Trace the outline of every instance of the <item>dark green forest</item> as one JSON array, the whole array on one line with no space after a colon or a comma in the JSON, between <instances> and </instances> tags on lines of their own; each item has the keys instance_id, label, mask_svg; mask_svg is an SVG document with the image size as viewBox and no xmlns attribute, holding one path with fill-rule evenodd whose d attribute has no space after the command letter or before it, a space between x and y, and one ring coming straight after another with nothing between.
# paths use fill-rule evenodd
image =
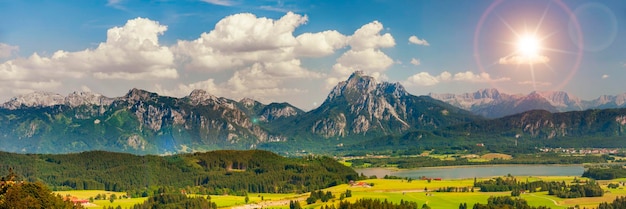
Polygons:
<instances>
[{"instance_id":1,"label":"dark green forest","mask_svg":"<svg viewBox=\"0 0 626 209\"><path fill-rule=\"evenodd\" d=\"M10 168L6 176L3 175L0 180L0 209L19 209L42 208L69 209L79 209L83 207L75 205L71 202L58 195L54 195L45 185L39 182L34 183L21 180Z\"/></svg>"},{"instance_id":2,"label":"dark green forest","mask_svg":"<svg viewBox=\"0 0 626 209\"><path fill-rule=\"evenodd\" d=\"M325 209L367 209L371 208L390 209L417 209L419 205L415 202L409 201L405 201L401 200L398 204L386 200L374 199L360 199L352 203L345 201L341 201L338 206L333 205L335 204L327 205L320 208Z\"/></svg>"},{"instance_id":3,"label":"dark green forest","mask_svg":"<svg viewBox=\"0 0 626 209\"><path fill-rule=\"evenodd\" d=\"M160 194L149 197L144 203L140 204L134 205L132 209L186 209L190 208L207 209L216 209L217 205L213 202L211 202L207 199L200 197L193 198L179 193L163 193L165 194Z\"/></svg>"},{"instance_id":4,"label":"dark green forest","mask_svg":"<svg viewBox=\"0 0 626 209\"><path fill-rule=\"evenodd\" d=\"M145 196L160 187L183 188L190 192L202 194L229 194L242 195L248 192L279 193L288 193L292 192L301 193L332 186L357 179L359 175L351 169L327 157L286 158L267 151L252 150L248 151L236 151L225 150L202 153L182 154L169 156L137 155L99 151L57 155L47 154L19 154L0 152L0 172L5 172L11 169L18 175L31 182L42 181L54 190L80 189L98 189L112 191L126 191L132 196Z\"/></svg>"},{"instance_id":5,"label":"dark green forest","mask_svg":"<svg viewBox=\"0 0 626 209\"><path fill-rule=\"evenodd\" d=\"M504 178L500 177L484 181L475 181L474 187L479 187L481 192L493 192L512 191L512 196L519 196L522 191L529 192L548 191L548 195L553 195L562 198L598 197L603 196L604 192L600 186L595 181L583 182L577 181L572 184L566 184L565 182L549 181L551 182L539 181L527 182L518 181L513 176Z\"/></svg>"},{"instance_id":6,"label":"dark green forest","mask_svg":"<svg viewBox=\"0 0 626 209\"><path fill-rule=\"evenodd\" d=\"M625 178L626 176L626 170L623 166L619 165L619 166L597 167L593 167L586 169L582 175L584 177L592 178L598 180L610 180L618 178Z\"/></svg>"},{"instance_id":7,"label":"dark green forest","mask_svg":"<svg viewBox=\"0 0 626 209\"><path fill-rule=\"evenodd\" d=\"M549 207L543 206L534 207L529 205L526 200L519 198L513 198L509 196L499 196L493 197L488 198L488 204L482 204L478 203L473 206L473 209L549 209ZM468 209L467 204L461 204L458 209Z\"/></svg>"}]
</instances>

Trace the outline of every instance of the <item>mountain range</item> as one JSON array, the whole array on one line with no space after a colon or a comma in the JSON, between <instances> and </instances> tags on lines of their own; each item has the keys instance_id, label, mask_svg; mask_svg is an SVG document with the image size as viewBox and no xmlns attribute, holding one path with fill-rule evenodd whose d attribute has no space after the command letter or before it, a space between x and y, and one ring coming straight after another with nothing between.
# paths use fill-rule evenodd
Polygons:
<instances>
[{"instance_id":1,"label":"mountain range","mask_svg":"<svg viewBox=\"0 0 626 209\"><path fill-rule=\"evenodd\" d=\"M538 109L554 112L580 111L590 109L626 108L626 93L612 96L610 95L603 95L593 100L586 101L562 91L531 92L529 95L513 94L508 94L500 92L496 89L491 89L482 89L475 92L459 94L437 94L433 93L427 94L431 97L445 102L488 118L497 118L501 117Z\"/></svg>"},{"instance_id":2,"label":"mountain range","mask_svg":"<svg viewBox=\"0 0 626 209\"><path fill-rule=\"evenodd\" d=\"M613 110L595 110L594 114L583 114L579 112L557 113L575 108L584 109L588 107L620 107L624 105L624 96L606 96L592 102L581 101L562 92L548 93L532 93L526 96L503 94L494 89L482 90L471 94L414 96L409 94L400 83L377 82L374 78L357 71L346 80L337 84L319 107L310 111L304 111L287 103L274 103L266 104L247 98L238 101L216 96L202 90L194 90L187 97L178 98L165 96L139 89L132 89L124 96L112 98L89 92L76 92L64 97L59 94L40 92L15 97L0 106L0 150L5 151L27 153L63 153L96 150L118 151L142 154L168 154L223 149L267 149L284 153L300 152L304 150L316 152L329 152L384 142L399 136L404 142L390 149L407 149L429 140L431 145L449 146L451 141L465 140L467 144L490 139L496 143L500 138L551 139L566 136L585 136L591 133L595 137L605 137L612 138L622 136L626 125L626 112ZM516 113L521 112L517 115L496 119L482 118ZM534 109L545 109L539 115L524 111Z\"/></svg>"}]
</instances>

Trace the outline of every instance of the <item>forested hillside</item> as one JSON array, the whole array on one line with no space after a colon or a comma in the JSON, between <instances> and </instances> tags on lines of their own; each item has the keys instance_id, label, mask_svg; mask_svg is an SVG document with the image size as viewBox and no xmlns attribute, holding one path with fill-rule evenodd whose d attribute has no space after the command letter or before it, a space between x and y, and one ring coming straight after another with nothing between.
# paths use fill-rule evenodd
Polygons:
<instances>
[{"instance_id":1,"label":"forested hillside","mask_svg":"<svg viewBox=\"0 0 626 209\"><path fill-rule=\"evenodd\" d=\"M161 186L185 189L198 193L207 194L239 194L247 192L267 192L272 193L305 192L321 188L325 188L353 180L357 178L357 173L332 159L325 157L285 158L270 152L254 150L250 151L223 151L175 155L171 156L145 156L99 151L86 152L74 154L53 155L47 154L17 154L0 152L0 172L5 172L12 168L18 176L22 177L29 181L43 181L54 189L102 189L112 191L126 191L135 196L140 195L148 190Z\"/></svg>"}]
</instances>

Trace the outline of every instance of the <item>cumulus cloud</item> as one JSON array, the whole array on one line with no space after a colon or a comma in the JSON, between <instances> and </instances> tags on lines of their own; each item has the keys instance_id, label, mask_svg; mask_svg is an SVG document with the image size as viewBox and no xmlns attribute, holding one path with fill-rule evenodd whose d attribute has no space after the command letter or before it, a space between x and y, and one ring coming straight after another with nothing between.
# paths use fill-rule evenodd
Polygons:
<instances>
[{"instance_id":1,"label":"cumulus cloud","mask_svg":"<svg viewBox=\"0 0 626 209\"><path fill-rule=\"evenodd\" d=\"M431 86L438 84L443 79L442 76L448 76L448 79L450 74L447 72L443 72L441 75L437 76L430 75L428 72L421 72L411 76L404 82L410 85Z\"/></svg>"},{"instance_id":2,"label":"cumulus cloud","mask_svg":"<svg viewBox=\"0 0 626 209\"><path fill-rule=\"evenodd\" d=\"M372 22L364 25L355 31L353 35L347 37L347 43L350 47L350 49L344 53L336 60L338 62L333 67L333 74L327 77L327 88L332 88L336 83L335 81L343 80L355 71L363 71L367 74L380 80L386 79L385 71L394 64L394 60L379 49L383 48L387 48L395 46L395 40L389 33L381 34L381 31L384 29L383 24L377 21Z\"/></svg>"},{"instance_id":3,"label":"cumulus cloud","mask_svg":"<svg viewBox=\"0 0 626 209\"><path fill-rule=\"evenodd\" d=\"M3 43L0 43L0 59L7 58L13 56L15 52L16 52L20 49L19 48L18 46L14 46Z\"/></svg>"},{"instance_id":4,"label":"cumulus cloud","mask_svg":"<svg viewBox=\"0 0 626 209\"><path fill-rule=\"evenodd\" d=\"M327 53L331 50L343 45L332 41L341 42L341 37L332 32L306 35L299 40L292 35L295 28L307 22L307 17L289 12L278 20L274 20L266 18L257 18L254 14L245 13L232 15L224 18L217 23L214 30L202 34L200 38L192 41L179 41L177 45L172 48L179 54L179 59L187 69L193 69L203 71L218 71L248 66L257 62L271 62L289 60L297 56L294 52L295 48L300 45L300 40L306 46L315 45L315 38L329 43L319 43L321 50L310 49L309 51L301 50L299 51L311 56L319 56Z\"/></svg>"},{"instance_id":5,"label":"cumulus cloud","mask_svg":"<svg viewBox=\"0 0 626 209\"><path fill-rule=\"evenodd\" d=\"M404 82L409 85L427 86L431 86L441 83L439 82L452 81L475 82L494 82L509 81L511 78L505 77L494 79L487 73L483 72L479 74L476 74L470 71L462 72L455 73L454 75L446 71L445 71L438 75L432 75L427 72L421 72L411 76Z\"/></svg>"},{"instance_id":6,"label":"cumulus cloud","mask_svg":"<svg viewBox=\"0 0 626 209\"><path fill-rule=\"evenodd\" d=\"M383 24L377 21L372 22L367 24L356 30L354 34L348 38L348 43L352 50L358 51L370 49L381 48L387 48L395 46L395 41L391 34L387 33L381 35L380 32L384 29Z\"/></svg>"},{"instance_id":7,"label":"cumulus cloud","mask_svg":"<svg viewBox=\"0 0 626 209\"><path fill-rule=\"evenodd\" d=\"M417 36L413 35L414 36L410 36L408 40L410 41L408 42L414 44L418 45L429 46L431 45L424 39L419 39Z\"/></svg>"},{"instance_id":8,"label":"cumulus cloud","mask_svg":"<svg viewBox=\"0 0 626 209\"><path fill-rule=\"evenodd\" d=\"M11 71L11 69L18 69L22 71L31 73L42 72L49 76L54 75L63 76L82 77L87 73L93 73L96 78L117 78L130 80L160 78L177 78L178 74L173 66L174 57L171 51L166 47L158 45L158 37L166 30L166 26L161 25L154 21L142 18L136 18L127 22L125 26L112 28L107 31L107 41L99 44L97 48L76 52L58 51L49 57L42 57L36 53L26 59L22 58L9 61L0 66L0 71Z\"/></svg>"},{"instance_id":9,"label":"cumulus cloud","mask_svg":"<svg viewBox=\"0 0 626 209\"><path fill-rule=\"evenodd\" d=\"M412 64L416 66L422 65L421 64L421 63L420 59L412 58L410 62Z\"/></svg>"},{"instance_id":10,"label":"cumulus cloud","mask_svg":"<svg viewBox=\"0 0 626 209\"><path fill-rule=\"evenodd\" d=\"M155 84L155 91L160 94L164 95L168 95L172 96L181 97L189 95L193 90L198 89L203 90L211 94L215 95L219 95L223 93L220 89L215 83L214 79L208 79L206 80L192 83L188 84L180 84L176 87L171 89L169 88L165 88L159 84Z\"/></svg>"},{"instance_id":11,"label":"cumulus cloud","mask_svg":"<svg viewBox=\"0 0 626 209\"><path fill-rule=\"evenodd\" d=\"M603 76L602 74L602 79L610 78L609 77L609 75L605 74Z\"/></svg>"},{"instance_id":12,"label":"cumulus cloud","mask_svg":"<svg viewBox=\"0 0 626 209\"><path fill-rule=\"evenodd\" d=\"M184 66L184 69L192 71L218 73L226 74L230 72L232 76L225 82L213 85L222 93L234 96L240 96L257 98L261 95L269 96L288 95L288 91L301 92L301 90L294 88L282 88L286 81L294 79L320 79L323 75L309 70L303 67L300 58L305 57L321 57L333 54L337 50L347 46L347 37L339 32L332 30L314 33L304 33L297 36L293 35L295 29L308 21L307 17L289 12L282 17L276 20L245 13L228 16L219 21L213 30L202 34L198 39L190 41L179 41L172 49L177 55L177 62ZM179 85L179 90L184 91L189 90Z\"/></svg>"},{"instance_id":13,"label":"cumulus cloud","mask_svg":"<svg viewBox=\"0 0 626 209\"><path fill-rule=\"evenodd\" d=\"M499 64L508 65L513 65L532 64L536 64L547 63L551 60L546 56L541 55L531 56L525 56L515 55L513 56L503 57L499 59Z\"/></svg>"},{"instance_id":14,"label":"cumulus cloud","mask_svg":"<svg viewBox=\"0 0 626 209\"><path fill-rule=\"evenodd\" d=\"M326 31L318 33L304 33L295 38L299 44L295 46L294 52L296 55L312 57L320 57L329 55L335 53L335 51L346 46L347 38L346 36L334 30L330 31Z\"/></svg>"},{"instance_id":15,"label":"cumulus cloud","mask_svg":"<svg viewBox=\"0 0 626 209\"><path fill-rule=\"evenodd\" d=\"M349 75L355 71L359 70L370 73L386 71L385 70L389 67L395 62L391 58L381 51L376 49L368 49L366 50L357 51L353 50L349 50L337 59L337 64L334 65L333 68L336 72L342 75Z\"/></svg>"},{"instance_id":16,"label":"cumulus cloud","mask_svg":"<svg viewBox=\"0 0 626 209\"><path fill-rule=\"evenodd\" d=\"M5 82L8 88L22 89L21 91L26 92L36 90L45 90L49 91L59 87L63 80L84 78L89 76L99 79L116 79L131 80L164 79L178 78L178 73L174 66L174 55L168 48L159 44L158 36L162 35L167 30L166 26L160 25L158 22L142 18L137 18L128 21L124 26L111 28L107 32L107 40L101 43L94 49L72 52L61 50L55 52L50 56L40 56L37 52L28 57L22 57L0 63L0 72L3 76L0 80L8 80L12 82Z\"/></svg>"}]
</instances>

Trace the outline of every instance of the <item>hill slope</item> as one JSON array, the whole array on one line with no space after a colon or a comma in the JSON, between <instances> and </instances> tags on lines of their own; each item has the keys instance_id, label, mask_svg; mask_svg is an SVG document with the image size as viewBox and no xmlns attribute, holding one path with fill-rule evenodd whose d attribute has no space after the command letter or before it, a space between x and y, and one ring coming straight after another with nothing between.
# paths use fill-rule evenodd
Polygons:
<instances>
[{"instance_id":1,"label":"hill slope","mask_svg":"<svg viewBox=\"0 0 626 209\"><path fill-rule=\"evenodd\" d=\"M230 151L226 150L202 153L184 154L169 156L140 156L128 154L97 151L58 155L43 154L29 155L0 152L0 165L1 173L7 172L9 165L19 175L31 181L42 181L53 187L80 189L103 189L111 191L142 191L147 188L160 187L191 188L200 189L209 194L221 194L243 192L259 192L280 193L303 192L332 186L354 180L358 177L353 170L340 164L332 159L323 157L299 159L282 157L270 152L254 150L248 151Z\"/></svg>"}]
</instances>

